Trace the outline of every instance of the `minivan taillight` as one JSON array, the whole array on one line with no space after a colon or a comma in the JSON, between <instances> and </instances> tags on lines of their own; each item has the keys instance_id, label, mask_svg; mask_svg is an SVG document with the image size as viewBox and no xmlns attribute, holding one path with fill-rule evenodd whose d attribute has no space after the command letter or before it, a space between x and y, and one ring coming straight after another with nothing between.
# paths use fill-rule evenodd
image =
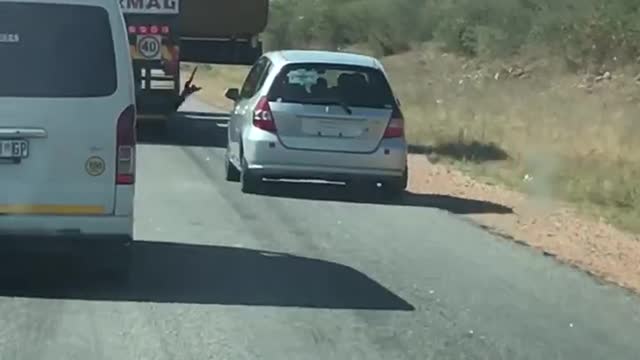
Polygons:
<instances>
[{"instance_id":1,"label":"minivan taillight","mask_svg":"<svg viewBox=\"0 0 640 360\"><path fill-rule=\"evenodd\" d=\"M272 112L270 107L269 102L267 97L262 97L258 102L254 110L253 125L258 128L267 131L272 132L276 132L276 126L274 121Z\"/></svg>"},{"instance_id":2,"label":"minivan taillight","mask_svg":"<svg viewBox=\"0 0 640 360\"><path fill-rule=\"evenodd\" d=\"M390 120L386 129L384 133L384 138L396 138L404 136L404 118L400 110L396 108L393 112Z\"/></svg>"},{"instance_id":3,"label":"minivan taillight","mask_svg":"<svg viewBox=\"0 0 640 360\"><path fill-rule=\"evenodd\" d=\"M136 130L136 114L134 105L130 105L123 110L119 117L117 122L116 175L116 185L133 185L135 181Z\"/></svg>"}]
</instances>

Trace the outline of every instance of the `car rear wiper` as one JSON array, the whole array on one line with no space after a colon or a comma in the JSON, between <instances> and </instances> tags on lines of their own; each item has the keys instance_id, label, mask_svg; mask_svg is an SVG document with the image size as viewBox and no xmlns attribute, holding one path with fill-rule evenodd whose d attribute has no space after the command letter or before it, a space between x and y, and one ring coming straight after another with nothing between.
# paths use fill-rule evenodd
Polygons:
<instances>
[{"instance_id":1,"label":"car rear wiper","mask_svg":"<svg viewBox=\"0 0 640 360\"><path fill-rule=\"evenodd\" d=\"M352 110L345 101L341 100L335 102L339 103L337 104L339 105L344 109L347 114L352 115L353 111Z\"/></svg>"}]
</instances>

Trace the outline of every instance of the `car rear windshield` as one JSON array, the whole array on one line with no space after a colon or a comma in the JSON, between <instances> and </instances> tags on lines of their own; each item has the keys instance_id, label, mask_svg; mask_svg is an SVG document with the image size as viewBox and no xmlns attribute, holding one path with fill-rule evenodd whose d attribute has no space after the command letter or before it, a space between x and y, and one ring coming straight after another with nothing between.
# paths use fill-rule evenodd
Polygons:
<instances>
[{"instance_id":1,"label":"car rear windshield","mask_svg":"<svg viewBox=\"0 0 640 360\"><path fill-rule=\"evenodd\" d=\"M117 86L117 76L113 41L108 13L102 7L90 6L32 3L0 2L0 97L51 97L55 98L72 97L99 97L113 94Z\"/></svg>"},{"instance_id":2,"label":"car rear windshield","mask_svg":"<svg viewBox=\"0 0 640 360\"><path fill-rule=\"evenodd\" d=\"M355 107L392 108L395 104L394 96L384 74L379 70L372 68L349 65L331 64L292 64L284 67L276 78L269 92L269 100L294 103L315 104L324 104L336 102Z\"/></svg>"}]
</instances>

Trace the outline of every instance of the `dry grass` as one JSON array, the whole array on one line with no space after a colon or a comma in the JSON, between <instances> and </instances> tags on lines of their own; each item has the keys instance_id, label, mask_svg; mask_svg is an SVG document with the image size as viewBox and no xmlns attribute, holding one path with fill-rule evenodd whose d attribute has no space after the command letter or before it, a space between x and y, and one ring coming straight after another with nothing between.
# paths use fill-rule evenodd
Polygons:
<instances>
[{"instance_id":1,"label":"dry grass","mask_svg":"<svg viewBox=\"0 0 640 360\"><path fill-rule=\"evenodd\" d=\"M521 63L481 64L441 53L432 48L424 48L419 51L386 59L386 66L404 106L409 122L408 133L413 144L433 144L438 148L462 150L443 154L464 162L464 168L476 174L498 179L519 189L539 195L570 200L592 214L605 217L614 223L628 229L640 232L640 184L637 180L640 173L640 109L638 105L638 86L630 70L614 74L611 80L597 81L584 75L575 75L553 65L561 62L536 62L519 59ZM492 161L492 154L503 151L510 155L507 161ZM509 76L508 68L514 68L511 73L527 75Z\"/></svg>"},{"instance_id":2,"label":"dry grass","mask_svg":"<svg viewBox=\"0 0 640 360\"><path fill-rule=\"evenodd\" d=\"M630 69L614 73L611 79L599 81L584 75L571 74L560 66L561 61L533 61L551 58L537 54L502 63L486 64L442 53L432 46L426 46L408 53L386 58L385 63L395 90L400 98L408 121L408 136L413 144L426 146L475 175L497 180L515 188L538 195L570 200L588 213L605 218L623 228L640 232L640 123L639 88ZM201 93L204 98L217 105L231 105L222 95L226 87L239 87L247 71L246 67L218 66L208 70L202 68L196 82L205 88ZM505 152L509 159L500 159Z\"/></svg>"}]
</instances>

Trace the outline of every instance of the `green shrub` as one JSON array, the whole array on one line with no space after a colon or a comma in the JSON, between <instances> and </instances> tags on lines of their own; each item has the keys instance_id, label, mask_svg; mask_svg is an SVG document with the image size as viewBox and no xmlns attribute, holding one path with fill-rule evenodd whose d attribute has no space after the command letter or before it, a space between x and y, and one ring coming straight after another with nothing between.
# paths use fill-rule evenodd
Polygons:
<instances>
[{"instance_id":1,"label":"green shrub","mask_svg":"<svg viewBox=\"0 0 640 360\"><path fill-rule=\"evenodd\" d=\"M450 50L473 56L500 57L515 53L525 47L543 45L564 54L582 67L607 64L614 58L616 64L634 61L640 56L640 0L582 0L578 2L574 0L328 0L279 0L272 2L271 18L267 33L267 44L272 49L316 47L336 49L352 45L365 45L376 54L388 55L406 51L415 43L436 40Z\"/></svg>"}]
</instances>

